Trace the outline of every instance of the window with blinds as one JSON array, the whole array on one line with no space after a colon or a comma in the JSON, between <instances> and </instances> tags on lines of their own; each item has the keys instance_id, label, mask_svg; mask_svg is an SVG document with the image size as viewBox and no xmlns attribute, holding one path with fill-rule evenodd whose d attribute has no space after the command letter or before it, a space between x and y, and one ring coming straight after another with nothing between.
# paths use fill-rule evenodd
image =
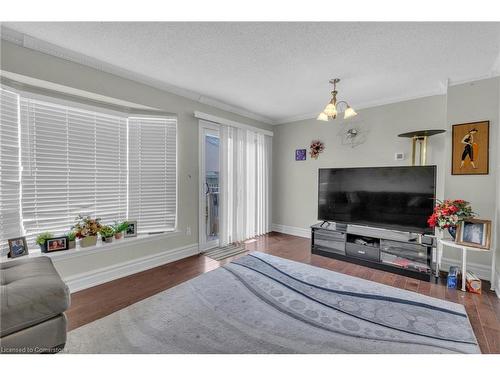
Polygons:
<instances>
[{"instance_id":1,"label":"window with blinds","mask_svg":"<svg viewBox=\"0 0 500 375\"><path fill-rule=\"evenodd\" d=\"M23 225L30 244L33 245L34 237L39 233L45 231L61 234L70 229L79 213L101 218L103 223L111 224L116 220L125 220L127 210L127 129L126 118L72 108L30 99L21 98L21 107L22 192L21 199Z\"/></svg>"},{"instance_id":2,"label":"window with blinds","mask_svg":"<svg viewBox=\"0 0 500 375\"><path fill-rule=\"evenodd\" d=\"M28 95L19 94L1 88L0 95L0 249L4 255L8 250L7 239L26 235L30 247L35 246L35 237L46 230L60 236L70 230L78 214L100 217L105 225L120 220L137 220L139 233L148 233L168 231L176 229L177 205L177 177L176 142L177 122L176 118L150 117L128 117L119 113L91 108L86 110L77 105L59 104Z\"/></svg>"},{"instance_id":3,"label":"window with blinds","mask_svg":"<svg viewBox=\"0 0 500 375\"><path fill-rule=\"evenodd\" d=\"M19 154L19 96L15 93L0 88L0 239L0 254L5 255L8 251L8 246L7 239L18 237L23 235L20 218L20 177Z\"/></svg>"},{"instance_id":4,"label":"window with blinds","mask_svg":"<svg viewBox=\"0 0 500 375\"><path fill-rule=\"evenodd\" d=\"M129 133L129 207L128 216L138 221L138 232L158 232L172 230L176 227L177 187L176 134L176 120L163 118L141 118L136 117L128 119Z\"/></svg>"}]
</instances>

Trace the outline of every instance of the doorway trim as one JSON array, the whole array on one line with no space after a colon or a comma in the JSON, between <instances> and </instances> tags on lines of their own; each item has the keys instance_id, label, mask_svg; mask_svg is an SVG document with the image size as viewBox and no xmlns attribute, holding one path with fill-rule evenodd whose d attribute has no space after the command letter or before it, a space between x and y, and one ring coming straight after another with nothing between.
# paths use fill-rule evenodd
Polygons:
<instances>
[{"instance_id":1,"label":"doorway trim","mask_svg":"<svg viewBox=\"0 0 500 375\"><path fill-rule=\"evenodd\" d=\"M205 135L212 133L220 138L220 125L212 122L200 119L199 122L199 167L198 188L199 192L198 197L198 212L199 220L198 243L200 252L203 252L209 249L219 246L219 239L206 242L204 208L205 210L205 186L203 183L205 176Z\"/></svg>"}]
</instances>

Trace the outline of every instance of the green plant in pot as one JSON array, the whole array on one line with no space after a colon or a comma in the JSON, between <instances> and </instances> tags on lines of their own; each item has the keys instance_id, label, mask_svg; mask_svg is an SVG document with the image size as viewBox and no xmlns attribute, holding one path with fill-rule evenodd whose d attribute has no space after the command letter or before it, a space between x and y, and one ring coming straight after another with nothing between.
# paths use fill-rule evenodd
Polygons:
<instances>
[{"instance_id":1,"label":"green plant in pot","mask_svg":"<svg viewBox=\"0 0 500 375\"><path fill-rule=\"evenodd\" d=\"M111 243L113 241L113 237L115 233L114 229L110 226L102 226L100 230L100 232L103 242L107 243Z\"/></svg>"},{"instance_id":2,"label":"green plant in pot","mask_svg":"<svg viewBox=\"0 0 500 375\"><path fill-rule=\"evenodd\" d=\"M74 231L70 231L65 234L65 235L68 239L68 249L74 249L76 246L76 232Z\"/></svg>"},{"instance_id":3,"label":"green plant in pot","mask_svg":"<svg viewBox=\"0 0 500 375\"><path fill-rule=\"evenodd\" d=\"M94 219L89 216L84 216L80 215L76 218L76 222L72 229L76 233L76 238L80 239L80 246L83 247L95 246L97 242L97 236L102 226L100 222L101 218L96 218Z\"/></svg>"},{"instance_id":4,"label":"green plant in pot","mask_svg":"<svg viewBox=\"0 0 500 375\"><path fill-rule=\"evenodd\" d=\"M118 240L122 238L123 237L123 233L128 227L128 222L126 221L122 221L124 222L115 222L115 224L113 226L115 239Z\"/></svg>"},{"instance_id":5,"label":"green plant in pot","mask_svg":"<svg viewBox=\"0 0 500 375\"><path fill-rule=\"evenodd\" d=\"M36 242L40 247L42 252L47 252L47 240L52 238L54 237L53 233L49 232L42 232L44 233L40 233L36 238Z\"/></svg>"}]
</instances>

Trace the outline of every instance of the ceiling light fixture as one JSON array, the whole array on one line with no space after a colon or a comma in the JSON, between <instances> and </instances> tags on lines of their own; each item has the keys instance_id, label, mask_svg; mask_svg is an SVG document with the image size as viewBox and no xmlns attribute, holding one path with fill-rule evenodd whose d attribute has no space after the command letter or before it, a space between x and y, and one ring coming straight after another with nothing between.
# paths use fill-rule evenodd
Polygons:
<instances>
[{"instance_id":1,"label":"ceiling light fixture","mask_svg":"<svg viewBox=\"0 0 500 375\"><path fill-rule=\"evenodd\" d=\"M329 81L329 82L334 85L333 91L331 92L332 98L323 111L318 115L317 120L324 121L328 121L337 118L338 113L344 111L344 119L352 118L357 115L354 109L345 101L337 101L337 95L336 84L341 81L338 77Z\"/></svg>"}]
</instances>

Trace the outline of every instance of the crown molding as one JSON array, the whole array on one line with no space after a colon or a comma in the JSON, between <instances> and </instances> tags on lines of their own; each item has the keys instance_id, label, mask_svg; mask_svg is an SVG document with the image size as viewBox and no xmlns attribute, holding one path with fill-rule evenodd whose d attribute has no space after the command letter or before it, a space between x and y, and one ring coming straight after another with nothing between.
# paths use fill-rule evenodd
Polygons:
<instances>
[{"instance_id":1,"label":"crown molding","mask_svg":"<svg viewBox=\"0 0 500 375\"><path fill-rule=\"evenodd\" d=\"M84 55L8 28L0 25L0 35L1 39L26 48L76 63L156 88L163 91L173 94L207 105L270 125L281 125L299 121L314 119L319 112L303 114L275 119L264 116L224 102L214 98L169 84L144 75L127 70ZM364 109L438 95L446 95L448 87L500 76L500 53L489 74L471 78L458 80L447 79L438 81L439 88L411 95L406 95L358 103L352 106L357 110Z\"/></svg>"},{"instance_id":2,"label":"crown molding","mask_svg":"<svg viewBox=\"0 0 500 375\"><path fill-rule=\"evenodd\" d=\"M141 74L136 73L68 49L16 31L1 25L0 30L0 35L1 39L19 46L62 59L92 68L103 72L108 73L133 81L140 83L207 105L270 125L276 124L275 120L266 117L246 110L241 108L193 91L175 86Z\"/></svg>"},{"instance_id":3,"label":"crown molding","mask_svg":"<svg viewBox=\"0 0 500 375\"><path fill-rule=\"evenodd\" d=\"M369 108L398 103L432 96L441 95L445 95L447 91L445 86L440 82L439 88L434 90L423 92L415 95L411 95L395 97L390 98L364 102L352 105L356 111ZM319 110L318 112L300 115L279 119L275 125L282 125L290 123L299 121L315 119L319 115Z\"/></svg>"},{"instance_id":4,"label":"crown molding","mask_svg":"<svg viewBox=\"0 0 500 375\"><path fill-rule=\"evenodd\" d=\"M483 75L459 80L453 80L449 79L448 81L449 83L449 87L455 86L468 83L475 82L483 80L495 78L500 76L500 71L494 71L494 65L492 71L488 74ZM500 64L500 61L496 62ZM497 68L500 69L500 66Z\"/></svg>"},{"instance_id":5,"label":"crown molding","mask_svg":"<svg viewBox=\"0 0 500 375\"><path fill-rule=\"evenodd\" d=\"M272 137L274 133L270 131L249 125L234 121L225 119L220 117L205 113L197 111L194 112L194 117L203 120L219 124L251 130L251 131L261 133Z\"/></svg>"},{"instance_id":6,"label":"crown molding","mask_svg":"<svg viewBox=\"0 0 500 375\"><path fill-rule=\"evenodd\" d=\"M438 81L439 88L413 95L402 96L364 102L358 104L354 103L353 108L359 110L397 103L439 95L446 95L449 87L450 87L492 78L500 77L500 54L499 57L493 66L491 71L489 74L458 80L447 79ZM315 119L320 111L317 112L283 118L282 118L275 121L274 125L282 125L294 122Z\"/></svg>"}]
</instances>

